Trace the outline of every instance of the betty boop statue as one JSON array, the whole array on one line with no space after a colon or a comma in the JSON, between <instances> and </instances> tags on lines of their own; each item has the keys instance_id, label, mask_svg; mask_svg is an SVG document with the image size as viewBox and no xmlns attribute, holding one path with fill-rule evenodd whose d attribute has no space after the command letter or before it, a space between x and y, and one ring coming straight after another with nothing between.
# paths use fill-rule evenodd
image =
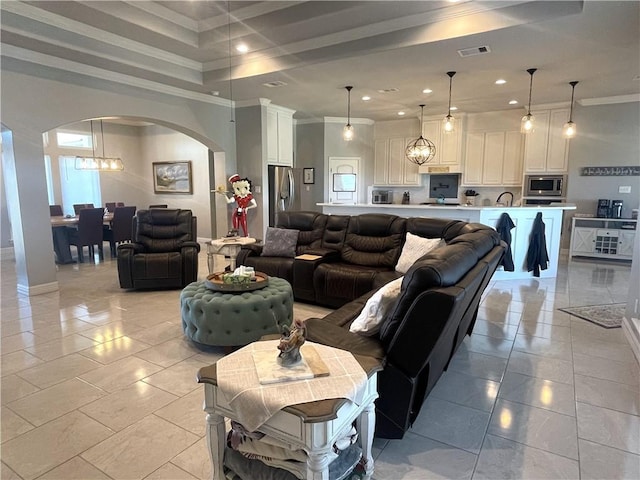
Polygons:
<instances>
[{"instance_id":1,"label":"betty boop statue","mask_svg":"<svg viewBox=\"0 0 640 480\"><path fill-rule=\"evenodd\" d=\"M229 178L232 188L233 197L228 197L224 189L218 188L218 193L224 194L227 203L230 204L236 202L236 207L232 214L232 224L234 229L238 230L241 225L245 237L248 237L247 218L247 210L257 207L257 204L251 192L251 181L247 178L241 178L238 174L234 174Z\"/></svg>"}]
</instances>

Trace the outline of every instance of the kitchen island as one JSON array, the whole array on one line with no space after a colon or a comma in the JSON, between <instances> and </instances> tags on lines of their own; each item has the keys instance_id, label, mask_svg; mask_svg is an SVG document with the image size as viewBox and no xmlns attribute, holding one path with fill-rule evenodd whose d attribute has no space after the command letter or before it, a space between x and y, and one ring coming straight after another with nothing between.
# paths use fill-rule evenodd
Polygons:
<instances>
[{"instance_id":1,"label":"kitchen island","mask_svg":"<svg viewBox=\"0 0 640 480\"><path fill-rule=\"evenodd\" d=\"M512 254L515 267L515 272L506 272L500 266L493 276L493 280L532 278L532 272L528 272L526 266L526 258L533 222L538 212L542 212L542 218L545 225L546 244L549 257L548 269L541 271L540 278L554 278L557 274L557 268L560 250L560 238L562 229L563 211L568 210L575 210L576 206L572 204L531 205L515 207L493 206L476 206L437 204L422 205L416 204L403 205L399 204L340 204L318 203L324 214L357 215L367 213L384 213L406 217L425 217L446 218L481 223L495 228L502 214L507 212L516 226L511 231L512 240L511 242Z\"/></svg>"}]
</instances>

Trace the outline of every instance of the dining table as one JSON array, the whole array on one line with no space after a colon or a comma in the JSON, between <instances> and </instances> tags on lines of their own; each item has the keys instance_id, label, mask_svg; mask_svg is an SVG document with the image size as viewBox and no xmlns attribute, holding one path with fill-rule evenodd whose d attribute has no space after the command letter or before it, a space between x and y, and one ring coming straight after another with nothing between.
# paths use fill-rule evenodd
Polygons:
<instances>
[{"instance_id":1,"label":"dining table","mask_svg":"<svg viewBox=\"0 0 640 480\"><path fill-rule=\"evenodd\" d=\"M75 263L72 256L69 240L69 228L77 227L79 220L79 216L73 216L68 215L64 216L50 216L54 250L57 264L66 264ZM111 211L104 214L103 221L103 225L110 225L114 215Z\"/></svg>"}]
</instances>

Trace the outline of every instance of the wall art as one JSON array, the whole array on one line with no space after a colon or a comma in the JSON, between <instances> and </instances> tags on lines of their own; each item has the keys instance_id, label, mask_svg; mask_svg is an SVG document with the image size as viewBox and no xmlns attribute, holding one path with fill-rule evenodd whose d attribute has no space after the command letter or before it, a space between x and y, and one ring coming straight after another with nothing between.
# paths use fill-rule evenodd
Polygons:
<instances>
[{"instance_id":1,"label":"wall art","mask_svg":"<svg viewBox=\"0 0 640 480\"><path fill-rule=\"evenodd\" d=\"M153 171L154 193L165 194L193 194L192 179L192 174L191 161L179 161L177 162L152 162Z\"/></svg>"},{"instance_id":2,"label":"wall art","mask_svg":"<svg viewBox=\"0 0 640 480\"><path fill-rule=\"evenodd\" d=\"M640 176L640 166L606 166L598 167L595 166L591 167L582 167L580 175L584 176Z\"/></svg>"}]
</instances>

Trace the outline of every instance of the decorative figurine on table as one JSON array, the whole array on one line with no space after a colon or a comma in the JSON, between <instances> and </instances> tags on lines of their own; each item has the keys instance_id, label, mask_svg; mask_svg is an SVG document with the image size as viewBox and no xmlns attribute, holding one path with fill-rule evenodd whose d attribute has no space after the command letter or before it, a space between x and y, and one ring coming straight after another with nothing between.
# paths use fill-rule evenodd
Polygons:
<instances>
[{"instance_id":1,"label":"decorative figurine on table","mask_svg":"<svg viewBox=\"0 0 640 480\"><path fill-rule=\"evenodd\" d=\"M305 343L306 337L306 328L303 321L299 320L294 320L291 330L285 326L285 331L282 333L280 341L277 348L281 351L277 358L277 363L284 367L291 367L297 365L302 361L302 357L300 353L300 347Z\"/></svg>"},{"instance_id":2,"label":"decorative figurine on table","mask_svg":"<svg viewBox=\"0 0 640 480\"><path fill-rule=\"evenodd\" d=\"M230 204L235 202L237 205L232 214L232 221L233 229L237 230L241 227L245 237L249 237L247 225L247 210L257 207L257 204L251 192L251 181L247 178L241 178L238 174L234 174L228 179L232 186L232 197L228 197L224 187L218 187L216 192L224 195L227 203Z\"/></svg>"}]
</instances>

